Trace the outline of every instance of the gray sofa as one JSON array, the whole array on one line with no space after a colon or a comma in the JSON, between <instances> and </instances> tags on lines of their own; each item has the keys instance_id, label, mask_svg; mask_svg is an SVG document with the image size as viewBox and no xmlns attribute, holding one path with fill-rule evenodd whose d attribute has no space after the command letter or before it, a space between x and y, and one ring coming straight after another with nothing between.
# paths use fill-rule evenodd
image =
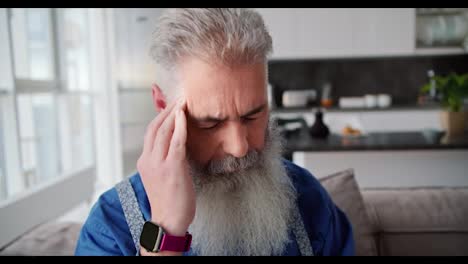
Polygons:
<instances>
[{"instance_id":1,"label":"gray sofa","mask_svg":"<svg viewBox=\"0 0 468 264\"><path fill-rule=\"evenodd\" d=\"M344 211L353 225L357 255L410 256L431 256L468 255L468 187L451 188L443 187L389 188L360 189L354 177L354 171L350 169L320 179L321 183L327 190L338 207Z\"/></svg>"},{"instance_id":2,"label":"gray sofa","mask_svg":"<svg viewBox=\"0 0 468 264\"><path fill-rule=\"evenodd\" d=\"M410 188L400 189L394 188L392 189L365 189L361 191L369 217L376 230L374 237L378 255L402 256L411 255L437 256L444 255L468 255L468 188Z\"/></svg>"},{"instance_id":3,"label":"gray sofa","mask_svg":"<svg viewBox=\"0 0 468 264\"><path fill-rule=\"evenodd\" d=\"M320 179L320 180L335 202L348 216L354 228L357 255L396 255L400 256L413 255L425 256L434 255L468 255L468 188L401 188L359 189L352 170L348 170ZM48 223L26 234L0 252L1 255L73 255L81 223Z\"/></svg>"}]
</instances>

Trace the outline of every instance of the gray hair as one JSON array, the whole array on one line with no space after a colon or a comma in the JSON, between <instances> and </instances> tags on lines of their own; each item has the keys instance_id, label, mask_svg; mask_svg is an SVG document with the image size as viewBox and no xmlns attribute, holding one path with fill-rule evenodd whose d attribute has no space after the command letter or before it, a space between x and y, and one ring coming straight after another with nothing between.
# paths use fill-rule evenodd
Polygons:
<instances>
[{"instance_id":1,"label":"gray hair","mask_svg":"<svg viewBox=\"0 0 468 264\"><path fill-rule=\"evenodd\" d=\"M231 67L264 62L266 64L268 56L272 53L272 39L260 14L253 10L248 9L226 8L182 8L165 10L158 20L157 27L153 35L150 52L156 64L158 84L168 97L167 91L169 83L176 84L176 77L172 75L181 59L188 57L194 57L212 63L219 63Z\"/></svg>"}]
</instances>

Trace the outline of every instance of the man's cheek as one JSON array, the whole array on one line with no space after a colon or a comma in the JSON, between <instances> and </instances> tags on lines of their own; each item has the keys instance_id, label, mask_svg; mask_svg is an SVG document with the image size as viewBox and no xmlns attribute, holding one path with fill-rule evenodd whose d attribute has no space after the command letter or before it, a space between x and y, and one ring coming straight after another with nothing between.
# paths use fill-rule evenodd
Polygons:
<instances>
[{"instance_id":1,"label":"man's cheek","mask_svg":"<svg viewBox=\"0 0 468 264\"><path fill-rule=\"evenodd\" d=\"M187 138L186 145L188 154L193 158L196 158L196 156L194 156L197 152L198 144L196 143L200 142L197 140L198 136L195 130L188 124L187 129Z\"/></svg>"},{"instance_id":2,"label":"man's cheek","mask_svg":"<svg viewBox=\"0 0 468 264\"><path fill-rule=\"evenodd\" d=\"M197 128L191 129L188 128L187 143L187 150L191 157L195 159L198 163L203 163L210 158L210 152L212 148L213 140L208 133L201 131Z\"/></svg>"},{"instance_id":3,"label":"man's cheek","mask_svg":"<svg viewBox=\"0 0 468 264\"><path fill-rule=\"evenodd\" d=\"M259 150L263 149L265 141L267 122L262 120L259 120L249 128L249 133L251 148L253 148Z\"/></svg>"}]
</instances>

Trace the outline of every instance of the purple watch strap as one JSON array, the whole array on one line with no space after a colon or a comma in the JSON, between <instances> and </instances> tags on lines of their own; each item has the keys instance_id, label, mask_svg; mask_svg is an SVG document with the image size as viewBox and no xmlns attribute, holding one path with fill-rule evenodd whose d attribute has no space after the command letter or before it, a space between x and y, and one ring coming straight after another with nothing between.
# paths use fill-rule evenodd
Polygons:
<instances>
[{"instance_id":1,"label":"purple watch strap","mask_svg":"<svg viewBox=\"0 0 468 264\"><path fill-rule=\"evenodd\" d=\"M165 233L163 236L160 248L159 250L162 251L167 251L184 252L188 251L190 248L192 238L192 234L186 233L186 235L182 237L176 236L172 236Z\"/></svg>"}]
</instances>

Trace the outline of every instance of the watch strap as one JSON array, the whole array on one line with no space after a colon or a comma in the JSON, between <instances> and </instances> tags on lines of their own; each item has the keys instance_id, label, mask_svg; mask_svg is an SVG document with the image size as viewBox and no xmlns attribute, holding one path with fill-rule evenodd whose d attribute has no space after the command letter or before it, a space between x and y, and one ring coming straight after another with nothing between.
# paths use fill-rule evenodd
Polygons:
<instances>
[{"instance_id":1,"label":"watch strap","mask_svg":"<svg viewBox=\"0 0 468 264\"><path fill-rule=\"evenodd\" d=\"M160 247L159 246L159 251L167 251L184 252L188 251L190 248L192 237L192 235L187 232L185 236L172 236L166 233L163 236Z\"/></svg>"}]
</instances>

